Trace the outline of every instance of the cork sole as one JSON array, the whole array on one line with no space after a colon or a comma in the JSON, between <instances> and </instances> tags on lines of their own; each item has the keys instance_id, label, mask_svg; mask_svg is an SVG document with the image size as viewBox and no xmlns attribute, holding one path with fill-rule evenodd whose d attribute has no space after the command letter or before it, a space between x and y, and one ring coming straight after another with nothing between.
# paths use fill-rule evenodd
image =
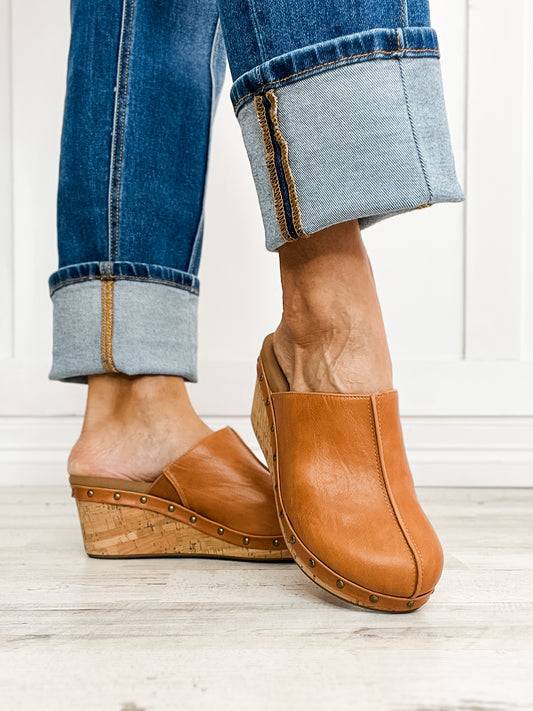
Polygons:
<instances>
[{"instance_id":1,"label":"cork sole","mask_svg":"<svg viewBox=\"0 0 533 711\"><path fill-rule=\"evenodd\" d=\"M263 550L245 546L241 546L216 538L178 520L160 513L130 506L76 500L77 504L85 549L89 556L101 558L168 557L208 557L255 560L283 560L291 557L286 550Z\"/></svg>"},{"instance_id":2,"label":"cork sole","mask_svg":"<svg viewBox=\"0 0 533 711\"><path fill-rule=\"evenodd\" d=\"M358 606L386 612L395 612L402 613L414 611L427 602L431 592L415 598L394 597L370 590L339 576L321 561L307 548L294 529L283 505L282 494L279 478L279 463L277 459L276 428L275 412L272 401L272 395L262 357L260 355L257 365L257 377L253 401L251 417L253 428L273 477L275 500L281 527L288 549L294 560L303 572L315 583L335 596Z\"/></svg>"}]
</instances>

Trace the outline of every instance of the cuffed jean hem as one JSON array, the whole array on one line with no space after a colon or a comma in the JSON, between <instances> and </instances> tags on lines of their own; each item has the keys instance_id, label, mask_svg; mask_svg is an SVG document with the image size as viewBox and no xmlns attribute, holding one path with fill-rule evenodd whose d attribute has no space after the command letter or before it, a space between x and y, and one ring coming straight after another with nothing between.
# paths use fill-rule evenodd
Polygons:
<instances>
[{"instance_id":1,"label":"cuffed jean hem","mask_svg":"<svg viewBox=\"0 0 533 711\"><path fill-rule=\"evenodd\" d=\"M91 262L62 268L52 274L49 283L53 307L53 360L49 378L53 380L86 383L90 374L109 373L178 375L191 382L197 382L197 317L199 284L197 276L162 266L123 262Z\"/></svg>"},{"instance_id":2,"label":"cuffed jean hem","mask_svg":"<svg viewBox=\"0 0 533 711\"><path fill-rule=\"evenodd\" d=\"M335 224L354 219L364 228L390 216L442 202L460 202L464 197L456 176L444 101L436 34L432 28L399 28L373 30L343 37L300 49L269 61L237 79L232 88L232 98L252 168L265 228L267 250L275 251L281 246Z\"/></svg>"}]
</instances>

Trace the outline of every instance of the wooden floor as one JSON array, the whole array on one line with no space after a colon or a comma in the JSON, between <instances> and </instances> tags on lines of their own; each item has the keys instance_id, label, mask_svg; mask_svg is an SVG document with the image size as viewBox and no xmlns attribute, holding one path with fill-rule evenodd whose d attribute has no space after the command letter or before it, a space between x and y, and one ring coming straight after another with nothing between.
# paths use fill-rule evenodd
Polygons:
<instances>
[{"instance_id":1,"label":"wooden floor","mask_svg":"<svg viewBox=\"0 0 533 711\"><path fill-rule=\"evenodd\" d=\"M429 604L416 613L401 615L371 612L337 601L308 581L294 565L184 559L102 561L88 558L83 553L74 504L67 488L0 489L0 710L7 711L158 711L329 709L412 711L498 711L533 708L533 490L471 489L423 489L419 494L442 539L446 554L445 576Z\"/></svg>"}]
</instances>

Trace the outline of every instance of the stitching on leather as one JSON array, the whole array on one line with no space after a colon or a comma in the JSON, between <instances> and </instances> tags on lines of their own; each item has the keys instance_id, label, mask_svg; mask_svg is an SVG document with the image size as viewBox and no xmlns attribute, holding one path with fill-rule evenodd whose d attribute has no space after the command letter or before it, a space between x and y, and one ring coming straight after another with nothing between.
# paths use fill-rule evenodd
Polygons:
<instances>
[{"instance_id":1,"label":"stitching on leather","mask_svg":"<svg viewBox=\"0 0 533 711\"><path fill-rule=\"evenodd\" d=\"M118 371L114 362L112 350L114 311L114 282L113 277L110 272L110 266L108 262L106 268L108 272L107 278L101 280L101 335L100 339L101 361L103 367L106 372L117 373Z\"/></svg>"},{"instance_id":2,"label":"stitching on leather","mask_svg":"<svg viewBox=\"0 0 533 711\"><path fill-rule=\"evenodd\" d=\"M423 572L423 558L414 538L411 534L402 516L398 513L396 514L401 526L403 526L411 544L414 545L420 559L420 569L418 572L418 566L415 558L415 566L419 575L417 586L418 592L422 588ZM378 419L378 424L380 435L381 436L382 427L381 425L380 406L381 408L380 401L383 395L379 394L376 394L376 400L378 403L378 407L376 408Z\"/></svg>"},{"instance_id":3,"label":"stitching on leather","mask_svg":"<svg viewBox=\"0 0 533 711\"><path fill-rule=\"evenodd\" d=\"M316 392L304 392L306 393L295 391L285 391L281 392L274 392L273 396L277 397L296 396L302 395L309 396L313 396L320 397L325 399L329 398L336 399L334 398L355 399L363 399L367 400L371 396L367 395L348 394L342 393L327 393L327 394ZM389 392L394 392L392 391L386 391Z\"/></svg>"},{"instance_id":4,"label":"stitching on leather","mask_svg":"<svg viewBox=\"0 0 533 711\"><path fill-rule=\"evenodd\" d=\"M194 287L178 284L175 282L167 280L149 277L141 277L125 275L121 276L113 276L114 281L123 280L127 281L130 280L145 281L166 284L198 294L199 290ZM69 283L81 281L101 280L110 278L105 275L92 275L82 277L70 278L57 283L57 284L52 287L52 292L56 291L63 286Z\"/></svg>"},{"instance_id":5,"label":"stitching on leather","mask_svg":"<svg viewBox=\"0 0 533 711\"><path fill-rule=\"evenodd\" d=\"M306 238L309 236L305 231L302 223L301 212L294 179L290 167L288 155L288 144L281 131L279 124L277 112L277 99L273 90L269 90L266 95L270 102L270 116L274 130L274 136L280 149L283 170L288 190L290 203L292 211L292 223L295 231L300 238Z\"/></svg>"},{"instance_id":6,"label":"stitching on leather","mask_svg":"<svg viewBox=\"0 0 533 711\"><path fill-rule=\"evenodd\" d=\"M402 523L418 554L420 558L420 578L419 585L421 589L422 584L424 569L424 564L423 557L414 537L411 534L409 530L407 525L401 516ZM378 421L380 432L380 434L382 429L381 424L380 413L380 409L378 406L377 410L378 416ZM381 393L376 395L376 400L380 401L382 397Z\"/></svg>"},{"instance_id":7,"label":"stitching on leather","mask_svg":"<svg viewBox=\"0 0 533 711\"><path fill-rule=\"evenodd\" d=\"M373 444L379 478L380 485L390 513L396 524L400 532L412 559L415 575L418 578L418 569L413 552L407 540L401 524L396 513L392 507L385 484L384 479L383 465L377 444L377 434L375 426L374 415L371 398L370 398L368 402L370 421L373 434Z\"/></svg>"},{"instance_id":8,"label":"stitching on leather","mask_svg":"<svg viewBox=\"0 0 533 711\"><path fill-rule=\"evenodd\" d=\"M293 242L294 238L290 234L288 230L280 185L275 163L274 152L274 148L267 123L266 112L261 96L257 96L253 99L256 110L256 114L262 135L266 156L266 163L270 179L277 222L283 240L287 242Z\"/></svg>"},{"instance_id":9,"label":"stitching on leather","mask_svg":"<svg viewBox=\"0 0 533 711\"><path fill-rule=\"evenodd\" d=\"M316 65L312 67L304 69L277 80L272 81L267 83L261 87L260 92L268 87L272 87L285 82L292 78L302 75L327 66L330 66L353 59L371 56L378 54L391 56L399 53L397 49L395 50L375 50L370 52L351 55L340 58ZM432 48L420 48L416 49L410 48L403 48L400 53L411 53L429 52L439 54L441 50ZM257 92L249 92L238 100L235 104L234 109L235 111L240 103L249 97L253 96Z\"/></svg>"}]
</instances>

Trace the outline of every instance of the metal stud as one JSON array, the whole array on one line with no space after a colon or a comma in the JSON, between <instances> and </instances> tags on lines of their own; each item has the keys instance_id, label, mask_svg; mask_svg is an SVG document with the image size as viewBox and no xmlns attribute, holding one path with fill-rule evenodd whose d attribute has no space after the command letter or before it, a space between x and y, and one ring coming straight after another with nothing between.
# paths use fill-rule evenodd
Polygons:
<instances>
[{"instance_id":1,"label":"metal stud","mask_svg":"<svg viewBox=\"0 0 533 711\"><path fill-rule=\"evenodd\" d=\"M217 530L218 535L223 535L224 533L224 528L220 527Z\"/></svg>"},{"instance_id":2,"label":"metal stud","mask_svg":"<svg viewBox=\"0 0 533 711\"><path fill-rule=\"evenodd\" d=\"M273 541L273 545L276 547L277 547L281 544L280 543L279 539L274 539Z\"/></svg>"},{"instance_id":3,"label":"metal stud","mask_svg":"<svg viewBox=\"0 0 533 711\"><path fill-rule=\"evenodd\" d=\"M273 455L273 461L276 461L277 460L277 456L275 452Z\"/></svg>"},{"instance_id":4,"label":"metal stud","mask_svg":"<svg viewBox=\"0 0 533 711\"><path fill-rule=\"evenodd\" d=\"M119 500L121 497L120 493L116 492L114 495L114 499L117 500Z\"/></svg>"},{"instance_id":5,"label":"metal stud","mask_svg":"<svg viewBox=\"0 0 533 711\"><path fill-rule=\"evenodd\" d=\"M265 405L268 406L270 405L270 401L268 397L265 402Z\"/></svg>"},{"instance_id":6,"label":"metal stud","mask_svg":"<svg viewBox=\"0 0 533 711\"><path fill-rule=\"evenodd\" d=\"M94 493L94 491L92 490L88 490L87 493L87 495L89 498L93 497Z\"/></svg>"},{"instance_id":7,"label":"metal stud","mask_svg":"<svg viewBox=\"0 0 533 711\"><path fill-rule=\"evenodd\" d=\"M243 539L243 543L244 545L248 545L250 541L250 540L248 537L244 537Z\"/></svg>"},{"instance_id":8,"label":"metal stud","mask_svg":"<svg viewBox=\"0 0 533 711\"><path fill-rule=\"evenodd\" d=\"M146 496L142 496L141 498L140 496L140 501L142 504L146 504L147 502L147 498Z\"/></svg>"},{"instance_id":9,"label":"metal stud","mask_svg":"<svg viewBox=\"0 0 533 711\"><path fill-rule=\"evenodd\" d=\"M259 376L259 380L262 382L264 378L263 374L261 373Z\"/></svg>"},{"instance_id":10,"label":"metal stud","mask_svg":"<svg viewBox=\"0 0 533 711\"><path fill-rule=\"evenodd\" d=\"M192 524L196 523L197 519L197 517L193 515L194 516L190 516L190 519L189 519Z\"/></svg>"},{"instance_id":11,"label":"metal stud","mask_svg":"<svg viewBox=\"0 0 533 711\"><path fill-rule=\"evenodd\" d=\"M281 518L285 517L284 516L284 515L283 511L280 511L279 516Z\"/></svg>"},{"instance_id":12,"label":"metal stud","mask_svg":"<svg viewBox=\"0 0 533 711\"><path fill-rule=\"evenodd\" d=\"M175 508L174 505L169 505L168 507L168 511L170 512L174 512Z\"/></svg>"},{"instance_id":13,"label":"metal stud","mask_svg":"<svg viewBox=\"0 0 533 711\"><path fill-rule=\"evenodd\" d=\"M315 566L315 560L311 558L309 560L309 564L311 568L314 568Z\"/></svg>"},{"instance_id":14,"label":"metal stud","mask_svg":"<svg viewBox=\"0 0 533 711\"><path fill-rule=\"evenodd\" d=\"M336 582L336 586L340 589L342 589L344 586L344 582L341 580L339 578Z\"/></svg>"},{"instance_id":15,"label":"metal stud","mask_svg":"<svg viewBox=\"0 0 533 711\"><path fill-rule=\"evenodd\" d=\"M376 603L379 601L379 597L378 596L373 594L374 595L370 595L369 598L370 602L375 603Z\"/></svg>"},{"instance_id":16,"label":"metal stud","mask_svg":"<svg viewBox=\"0 0 533 711\"><path fill-rule=\"evenodd\" d=\"M296 539L294 535L291 535L290 541L293 545L296 541Z\"/></svg>"},{"instance_id":17,"label":"metal stud","mask_svg":"<svg viewBox=\"0 0 533 711\"><path fill-rule=\"evenodd\" d=\"M278 491L278 487L277 483L274 487L274 490L277 491Z\"/></svg>"},{"instance_id":18,"label":"metal stud","mask_svg":"<svg viewBox=\"0 0 533 711\"><path fill-rule=\"evenodd\" d=\"M407 607L410 608L414 607L415 603L415 601L413 600L409 600L407 603Z\"/></svg>"},{"instance_id":19,"label":"metal stud","mask_svg":"<svg viewBox=\"0 0 533 711\"><path fill-rule=\"evenodd\" d=\"M270 430L271 428L271 432L274 432L275 430L274 424L272 424Z\"/></svg>"}]
</instances>

